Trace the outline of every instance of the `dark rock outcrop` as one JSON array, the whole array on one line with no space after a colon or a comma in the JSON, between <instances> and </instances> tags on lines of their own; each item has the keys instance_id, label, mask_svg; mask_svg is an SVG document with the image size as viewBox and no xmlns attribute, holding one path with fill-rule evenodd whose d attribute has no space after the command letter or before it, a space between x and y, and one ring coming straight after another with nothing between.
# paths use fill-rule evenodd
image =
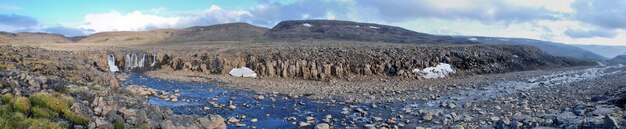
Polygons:
<instances>
[{"instance_id":1,"label":"dark rock outcrop","mask_svg":"<svg viewBox=\"0 0 626 129\"><path fill-rule=\"evenodd\" d=\"M268 31L265 35L272 39L285 39L289 40L312 39L322 39L343 40L366 41L386 42L407 43L425 43L448 44L471 43L471 41L463 40L456 40L449 36L439 36L416 32L399 27L367 23L360 23L348 21L326 20L294 20L292 21L283 21Z\"/></svg>"},{"instance_id":2,"label":"dark rock outcrop","mask_svg":"<svg viewBox=\"0 0 626 129\"><path fill-rule=\"evenodd\" d=\"M550 56L533 47L525 46L485 45L468 45L458 46L452 45L450 46L404 46L382 47L312 47L290 48L263 48L231 49L218 54L203 53L199 52L157 54L157 67L169 68L176 70L199 72L210 74L227 74L231 69L245 66L253 70L261 77L297 78L311 80L344 79L363 76L386 76L416 78L421 77L419 73L412 73L413 69L423 69L427 67L433 67L440 63L447 63L452 65L459 75L466 75L496 73L547 68L586 65L592 65L596 63L567 58Z\"/></svg>"}]
</instances>

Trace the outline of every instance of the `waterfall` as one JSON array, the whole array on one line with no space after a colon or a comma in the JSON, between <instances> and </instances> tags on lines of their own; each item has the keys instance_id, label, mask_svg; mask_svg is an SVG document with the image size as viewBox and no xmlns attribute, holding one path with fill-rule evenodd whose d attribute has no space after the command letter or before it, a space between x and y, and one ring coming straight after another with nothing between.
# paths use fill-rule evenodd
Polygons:
<instances>
[{"instance_id":1,"label":"waterfall","mask_svg":"<svg viewBox=\"0 0 626 129\"><path fill-rule=\"evenodd\" d=\"M107 59L108 67L109 65L109 70L112 72L118 72L119 70L119 69L115 64L115 58L113 54L109 54Z\"/></svg>"},{"instance_id":2,"label":"waterfall","mask_svg":"<svg viewBox=\"0 0 626 129\"><path fill-rule=\"evenodd\" d=\"M153 54L152 57L152 64L151 62L150 67L154 67L155 64L156 66L156 54Z\"/></svg>"},{"instance_id":3,"label":"waterfall","mask_svg":"<svg viewBox=\"0 0 626 129\"><path fill-rule=\"evenodd\" d=\"M145 68L154 67L156 64L156 56L152 54L146 54L134 52L132 53L130 53L126 54L125 64L124 69L128 71L135 69L141 69Z\"/></svg>"}]
</instances>

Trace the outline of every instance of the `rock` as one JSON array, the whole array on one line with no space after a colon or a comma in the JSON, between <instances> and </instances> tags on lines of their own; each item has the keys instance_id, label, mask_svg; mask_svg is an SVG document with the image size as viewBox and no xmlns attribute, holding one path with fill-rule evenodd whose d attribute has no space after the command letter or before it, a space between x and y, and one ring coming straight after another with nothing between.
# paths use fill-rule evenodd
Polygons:
<instances>
[{"instance_id":1,"label":"rock","mask_svg":"<svg viewBox=\"0 0 626 129\"><path fill-rule=\"evenodd\" d=\"M300 123L299 121L299 126L302 127L310 126L312 124L308 122L301 121Z\"/></svg>"},{"instance_id":2,"label":"rock","mask_svg":"<svg viewBox=\"0 0 626 129\"><path fill-rule=\"evenodd\" d=\"M225 129L227 128L225 122L224 123L225 119L218 115L209 115L209 117L207 118L199 118L197 119L201 126L206 129Z\"/></svg>"},{"instance_id":3,"label":"rock","mask_svg":"<svg viewBox=\"0 0 626 129\"><path fill-rule=\"evenodd\" d=\"M317 124L314 128L315 129L330 129L330 125L326 123L319 123L321 124Z\"/></svg>"},{"instance_id":4,"label":"rock","mask_svg":"<svg viewBox=\"0 0 626 129\"><path fill-rule=\"evenodd\" d=\"M448 108L453 109L457 107L458 106L454 103L450 103L446 106L448 106Z\"/></svg>"},{"instance_id":5,"label":"rock","mask_svg":"<svg viewBox=\"0 0 626 129\"><path fill-rule=\"evenodd\" d=\"M167 120L165 121L164 121L159 124L162 129L176 129L176 128L171 120Z\"/></svg>"},{"instance_id":6,"label":"rock","mask_svg":"<svg viewBox=\"0 0 626 129\"><path fill-rule=\"evenodd\" d=\"M235 110L237 107L234 105L229 105L229 107L231 110Z\"/></svg>"},{"instance_id":7,"label":"rock","mask_svg":"<svg viewBox=\"0 0 626 129\"><path fill-rule=\"evenodd\" d=\"M257 100L263 100L265 97L263 95L259 95L255 97Z\"/></svg>"},{"instance_id":8,"label":"rock","mask_svg":"<svg viewBox=\"0 0 626 129\"><path fill-rule=\"evenodd\" d=\"M497 129L506 129L510 128L507 126L511 123L510 122L507 118L503 118L503 119L498 120L498 123L497 121L494 128Z\"/></svg>"},{"instance_id":9,"label":"rock","mask_svg":"<svg viewBox=\"0 0 626 129\"><path fill-rule=\"evenodd\" d=\"M97 128L104 129L113 129L113 125L109 122L105 120L102 118L97 118L95 121L95 125Z\"/></svg>"},{"instance_id":10,"label":"rock","mask_svg":"<svg viewBox=\"0 0 626 129\"><path fill-rule=\"evenodd\" d=\"M603 128L606 129L617 129L621 126L618 125L618 121L615 120L615 118L608 116L610 115L605 115L604 119Z\"/></svg>"},{"instance_id":11,"label":"rock","mask_svg":"<svg viewBox=\"0 0 626 129\"><path fill-rule=\"evenodd\" d=\"M236 123L240 121L240 120L233 117L230 117L226 120L230 123Z\"/></svg>"},{"instance_id":12,"label":"rock","mask_svg":"<svg viewBox=\"0 0 626 129\"><path fill-rule=\"evenodd\" d=\"M381 121L384 119L380 117L372 117L372 121L377 122Z\"/></svg>"},{"instance_id":13,"label":"rock","mask_svg":"<svg viewBox=\"0 0 626 129\"><path fill-rule=\"evenodd\" d=\"M455 126L450 126L449 129L463 129L465 128L461 125L453 125Z\"/></svg>"},{"instance_id":14,"label":"rock","mask_svg":"<svg viewBox=\"0 0 626 129\"><path fill-rule=\"evenodd\" d=\"M259 122L258 121L258 119L254 118L249 121L253 123Z\"/></svg>"},{"instance_id":15,"label":"rock","mask_svg":"<svg viewBox=\"0 0 626 129\"><path fill-rule=\"evenodd\" d=\"M133 117L135 116L137 111L135 110L137 109L128 109L125 107L121 107L123 108L118 109L118 113L122 114L125 117L123 118L129 119L127 118Z\"/></svg>"},{"instance_id":16,"label":"rock","mask_svg":"<svg viewBox=\"0 0 626 129\"><path fill-rule=\"evenodd\" d=\"M433 117L433 115L429 113L427 113L422 116L422 120L427 121L432 121Z\"/></svg>"}]
</instances>

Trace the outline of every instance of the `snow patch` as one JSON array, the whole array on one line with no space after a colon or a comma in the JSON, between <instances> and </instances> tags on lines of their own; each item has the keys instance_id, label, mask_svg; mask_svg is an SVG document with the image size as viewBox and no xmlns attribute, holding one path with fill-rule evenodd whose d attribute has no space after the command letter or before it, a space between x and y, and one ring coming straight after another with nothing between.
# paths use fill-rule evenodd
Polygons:
<instances>
[{"instance_id":1,"label":"snow patch","mask_svg":"<svg viewBox=\"0 0 626 129\"><path fill-rule=\"evenodd\" d=\"M369 28L374 29L379 29L379 27L373 26L369 26Z\"/></svg>"},{"instance_id":2,"label":"snow patch","mask_svg":"<svg viewBox=\"0 0 626 129\"><path fill-rule=\"evenodd\" d=\"M239 77L243 77L256 78L257 74L252 70L250 68L244 67L240 67L242 68L234 68L230 70L229 74L232 76Z\"/></svg>"},{"instance_id":3,"label":"snow patch","mask_svg":"<svg viewBox=\"0 0 626 129\"><path fill-rule=\"evenodd\" d=\"M425 68L422 72L424 75L423 77L427 79L436 78L443 78L448 76L453 73L455 73L455 72L454 68L453 70L450 64L444 63L440 63L437 65L438 66ZM413 72L416 72L416 68L415 70L414 68ZM419 71L419 69L417 69L418 73Z\"/></svg>"},{"instance_id":4,"label":"snow patch","mask_svg":"<svg viewBox=\"0 0 626 129\"><path fill-rule=\"evenodd\" d=\"M109 54L107 60L107 62L109 66L109 70L112 72L118 72L119 70L119 69L115 64L115 58L113 54Z\"/></svg>"},{"instance_id":5,"label":"snow patch","mask_svg":"<svg viewBox=\"0 0 626 129\"><path fill-rule=\"evenodd\" d=\"M467 40L474 41L478 41L478 39L476 38L470 38Z\"/></svg>"},{"instance_id":6,"label":"snow patch","mask_svg":"<svg viewBox=\"0 0 626 129\"><path fill-rule=\"evenodd\" d=\"M305 24L301 24L306 27L311 27L312 25L308 23L303 23Z\"/></svg>"}]
</instances>

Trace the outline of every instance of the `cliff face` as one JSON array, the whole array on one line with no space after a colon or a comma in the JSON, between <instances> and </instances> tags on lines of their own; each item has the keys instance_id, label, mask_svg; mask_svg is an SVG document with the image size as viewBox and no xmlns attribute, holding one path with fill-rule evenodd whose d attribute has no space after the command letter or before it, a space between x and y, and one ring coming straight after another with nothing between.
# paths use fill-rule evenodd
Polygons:
<instances>
[{"instance_id":1,"label":"cliff face","mask_svg":"<svg viewBox=\"0 0 626 129\"><path fill-rule=\"evenodd\" d=\"M249 67L257 73L259 77L290 78L295 78L313 80L342 79L364 76L390 76L395 77L418 78L422 77L420 73L412 73L413 69L422 69L435 66L440 63L448 63L456 70L458 75L467 75L493 73L499 73L526 70L583 65L593 65L593 62L580 61L547 55L534 47L522 46L488 45L465 45L461 46L423 46L357 47L319 47L254 48L229 49L218 54L212 53L156 53L156 64L153 68L170 68L176 70L196 72L202 72L208 74L221 74L226 75L232 68ZM118 62L124 62L122 53L116 53ZM99 63L106 69L106 59Z\"/></svg>"},{"instance_id":2,"label":"cliff face","mask_svg":"<svg viewBox=\"0 0 626 129\"><path fill-rule=\"evenodd\" d=\"M457 40L449 36L439 36L416 32L399 27L375 24L367 23L360 23L348 21L324 20L295 20L293 21L283 21L268 31L265 35L266 36L272 39L285 39L289 40L308 39L326 39L343 40L366 41L388 42L405 43L426 43L449 44L460 44L473 43L466 40Z\"/></svg>"}]
</instances>

